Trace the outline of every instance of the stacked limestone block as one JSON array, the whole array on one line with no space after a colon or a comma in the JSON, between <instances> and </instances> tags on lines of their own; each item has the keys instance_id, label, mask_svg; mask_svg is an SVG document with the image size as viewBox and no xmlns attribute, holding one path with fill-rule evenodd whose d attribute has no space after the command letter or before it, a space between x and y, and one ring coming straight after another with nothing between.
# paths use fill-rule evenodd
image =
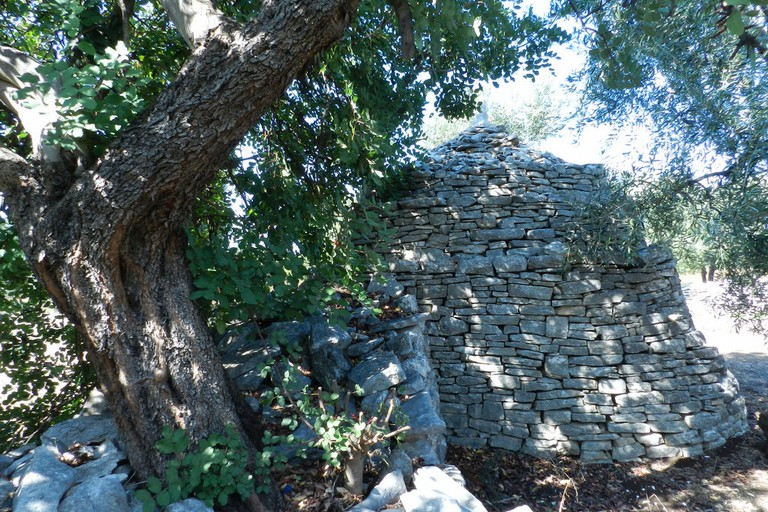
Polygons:
<instances>
[{"instance_id":1,"label":"stacked limestone block","mask_svg":"<svg viewBox=\"0 0 768 512\"><path fill-rule=\"evenodd\" d=\"M546 457L564 452L590 462L699 455L747 429L745 407L736 382L715 348L706 346L704 338L692 325L671 255L655 247L643 248L634 267L619 264L581 265L573 261L571 240L578 231L580 206L600 189L605 173L600 166L568 164L550 155L525 149L498 127L476 126L437 150L413 172L411 193L397 202L388 220L397 235L388 257L391 271L431 316L428 324L433 364L438 371L441 408L451 442L479 447L489 445Z\"/></svg>"}]
</instances>

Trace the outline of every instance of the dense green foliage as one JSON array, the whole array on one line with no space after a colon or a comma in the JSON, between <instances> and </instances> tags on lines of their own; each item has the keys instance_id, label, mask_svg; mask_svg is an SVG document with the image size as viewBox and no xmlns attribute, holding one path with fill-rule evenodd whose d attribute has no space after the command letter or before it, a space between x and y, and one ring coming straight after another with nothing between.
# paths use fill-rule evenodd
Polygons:
<instances>
[{"instance_id":1,"label":"dense green foliage","mask_svg":"<svg viewBox=\"0 0 768 512\"><path fill-rule=\"evenodd\" d=\"M589 120L612 123L627 131L639 123L650 125L653 135L646 154L635 166L635 180L630 186L637 196L651 238L670 243L685 266L715 265L734 287L725 298L731 311L759 322L766 306L751 299L765 294L761 277L767 274L768 254L764 249L768 235L768 200L765 193L768 150L765 134L768 130L768 31L768 3L763 0L689 1L658 0L614 1L571 0L558 2L560 14L575 17L580 25L577 33L591 50L588 64L579 77L584 80L584 112Z\"/></svg>"},{"instance_id":2,"label":"dense green foliage","mask_svg":"<svg viewBox=\"0 0 768 512\"><path fill-rule=\"evenodd\" d=\"M137 115L165 85L173 79L188 51L164 14L152 1L126 2L133 9L124 13L114 3L97 0L78 2L66 0L31 2L11 0L5 3L0 11L0 43L23 51L41 62L39 70L45 80L38 84L31 75L21 77L33 88L56 88L60 99L58 106L63 116L51 135L64 149L79 150L87 159L86 165L90 164L104 152L109 141ZM0 129L5 145L24 154L28 149L25 143L25 134L21 132L10 114L4 111L0 117ZM22 100L29 92L22 89L17 96Z\"/></svg>"},{"instance_id":3,"label":"dense green foliage","mask_svg":"<svg viewBox=\"0 0 768 512\"><path fill-rule=\"evenodd\" d=\"M181 429L173 430L167 427L163 432L163 437L157 444L158 451L164 454L178 456L169 463L165 483L156 477L151 477L147 483L147 488L138 490L135 495L143 504L144 512L153 512L159 507L163 510L167 505L193 497L202 501L209 507L226 505L234 494L244 499L255 492L253 476L248 471L248 453L244 444L231 425L227 425L226 434L214 434L200 442L199 446L193 451L185 454L190 443L188 435Z\"/></svg>"},{"instance_id":4,"label":"dense green foliage","mask_svg":"<svg viewBox=\"0 0 768 512\"><path fill-rule=\"evenodd\" d=\"M221 328L228 320L267 320L304 314L333 296L331 285L355 289L361 274L370 271L374 261L371 246L354 243L383 234L373 209L405 164L417 156L415 145L421 131L422 113L429 91L435 93L437 110L452 119L474 113L479 92L476 79L499 80L521 70L532 75L547 65L548 47L564 34L531 15L515 17L499 3L452 2L413 4L416 53L413 61L401 59L397 28L387 2L364 2L353 31L296 80L282 101L255 126L245 141L244 159L235 160L218 187L218 206L198 218L190 254L199 292L195 296L212 301L212 320ZM225 184L239 200L239 210L229 208ZM232 269L224 276L217 270L223 267Z\"/></svg>"},{"instance_id":5,"label":"dense green foliage","mask_svg":"<svg viewBox=\"0 0 768 512\"><path fill-rule=\"evenodd\" d=\"M422 111L429 91L435 94L437 111L448 117L466 117L475 111L479 81L502 80L520 70L532 76L548 65L551 44L566 37L560 29L520 8L518 1L467 2L456 0L412 3L414 44L413 59L402 58L398 21L388 1L363 2L348 36L305 68L280 102L253 128L198 206L189 226L189 256L197 290L193 296L210 315L211 325L219 328L247 320L265 321L304 314L332 298L332 286L353 287L361 273L371 271L370 252L354 242L369 240L378 227L372 210L400 170L417 156L415 142L421 134ZM96 166L113 139L172 80L189 52L156 0L129 2L56 0L30 1L9 0L0 11L0 43L23 51L40 60L42 79L25 75L29 88L58 88L61 119L48 140L67 150L86 169ZM49 382L38 374L35 354L44 354L49 342L62 339L61 361L69 362L68 372L59 372L66 398L85 391L80 363L82 358L70 330L42 335L52 328L42 313L36 317L23 308L47 311L41 292L33 286L16 244L3 245L11 264L0 267L2 282L28 282L24 287L4 287L7 298L0 313L14 327L3 328L3 370L12 377L11 389L30 385L28 395L10 395L22 400ZM18 126L12 112L0 111L0 129L4 145L27 157L30 152L29 138ZM221 0L216 7L242 22L257 14L261 2ZM17 97L22 101L29 92L22 89ZM3 237L13 239L6 225Z\"/></svg>"}]
</instances>

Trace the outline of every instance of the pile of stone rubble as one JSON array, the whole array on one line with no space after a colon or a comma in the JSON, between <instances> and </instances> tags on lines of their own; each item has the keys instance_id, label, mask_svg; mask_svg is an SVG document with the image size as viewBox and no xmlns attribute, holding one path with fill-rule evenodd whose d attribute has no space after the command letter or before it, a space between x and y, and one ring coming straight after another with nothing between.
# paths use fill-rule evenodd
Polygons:
<instances>
[{"instance_id":1,"label":"pile of stone rubble","mask_svg":"<svg viewBox=\"0 0 768 512\"><path fill-rule=\"evenodd\" d=\"M312 364L312 377L301 384L363 388L363 396L352 406L373 415L388 398L395 397L411 428L397 447L384 453L389 471L361 504L355 507L356 512L381 509L399 502L403 511L444 510L483 511L484 506L463 487L463 480L455 468L441 465L445 452L444 423L440 417L434 376L430 364L424 330L425 317L417 312L415 297L403 295L403 287L392 281L382 284L375 280L368 289L376 296L375 306L387 306L400 314L383 321L376 318L371 309L361 307L352 311L351 327L334 324L323 318L272 325L264 340L248 331L228 334L220 343L225 367L244 392L257 392L275 384L260 375L264 364L281 360L281 347L297 343L304 347ZM88 509L115 512L141 512L142 504L133 496L138 484L132 480L132 471L125 457L115 423L100 394L95 392L79 417L55 425L43 435L38 445L27 445L0 456L0 511L27 512L77 512ZM172 512L210 511L200 500L188 499L165 508ZM411 460L426 464L414 471ZM264 407L253 399L252 407ZM309 440L313 434L304 432L304 438Z\"/></svg>"}]
</instances>

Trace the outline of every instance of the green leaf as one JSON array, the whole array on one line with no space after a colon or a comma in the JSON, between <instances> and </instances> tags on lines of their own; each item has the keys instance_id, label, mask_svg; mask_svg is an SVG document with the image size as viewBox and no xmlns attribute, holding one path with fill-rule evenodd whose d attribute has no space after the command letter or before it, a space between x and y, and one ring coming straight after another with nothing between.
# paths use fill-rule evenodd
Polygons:
<instances>
[{"instance_id":1,"label":"green leaf","mask_svg":"<svg viewBox=\"0 0 768 512\"><path fill-rule=\"evenodd\" d=\"M165 476L166 480L170 486L177 484L180 480L178 470L177 468L168 468Z\"/></svg>"},{"instance_id":2,"label":"green leaf","mask_svg":"<svg viewBox=\"0 0 768 512\"><path fill-rule=\"evenodd\" d=\"M81 97L80 100L80 105L87 110L93 111L97 109L98 107L96 100L90 97Z\"/></svg>"},{"instance_id":3,"label":"green leaf","mask_svg":"<svg viewBox=\"0 0 768 512\"><path fill-rule=\"evenodd\" d=\"M726 26L729 32L735 35L739 36L743 34L745 28L742 15L740 11L736 9L732 9L726 21Z\"/></svg>"},{"instance_id":4,"label":"green leaf","mask_svg":"<svg viewBox=\"0 0 768 512\"><path fill-rule=\"evenodd\" d=\"M39 83L40 79L40 78L37 74L33 73L23 73L19 78L19 80L25 83L31 84L35 84Z\"/></svg>"},{"instance_id":5,"label":"green leaf","mask_svg":"<svg viewBox=\"0 0 768 512\"><path fill-rule=\"evenodd\" d=\"M147 488L150 492L154 494L158 494L163 488L163 484L161 480L154 476L148 478L147 483Z\"/></svg>"},{"instance_id":6,"label":"green leaf","mask_svg":"<svg viewBox=\"0 0 768 512\"><path fill-rule=\"evenodd\" d=\"M167 490L163 490L156 495L155 500L158 506L165 507L171 503L172 503L171 496Z\"/></svg>"},{"instance_id":7,"label":"green leaf","mask_svg":"<svg viewBox=\"0 0 768 512\"><path fill-rule=\"evenodd\" d=\"M78 48L86 54L92 56L96 56L97 52L95 48L89 41L85 40L78 42Z\"/></svg>"}]
</instances>

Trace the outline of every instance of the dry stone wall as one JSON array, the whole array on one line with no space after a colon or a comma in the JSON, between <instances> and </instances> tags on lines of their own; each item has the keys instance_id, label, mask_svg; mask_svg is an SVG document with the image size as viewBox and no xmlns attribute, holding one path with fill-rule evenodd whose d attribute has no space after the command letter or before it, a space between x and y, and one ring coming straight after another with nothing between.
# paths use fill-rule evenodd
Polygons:
<instances>
[{"instance_id":1,"label":"dry stone wall","mask_svg":"<svg viewBox=\"0 0 768 512\"><path fill-rule=\"evenodd\" d=\"M495 127L479 125L434 151L412 174L411 192L395 203L387 221L395 231L395 242L387 256L393 276L417 297L421 310L430 314L428 325L432 362L438 372L441 409L451 442L479 447L488 445L545 457L564 452L590 462L699 455L746 429L746 410L736 382L715 348L708 346L691 321L671 254L653 246L640 249L634 266L614 264L574 265L570 241L578 231L581 205L601 190L605 175L601 166L572 164L519 146L517 140Z\"/></svg>"}]
</instances>

